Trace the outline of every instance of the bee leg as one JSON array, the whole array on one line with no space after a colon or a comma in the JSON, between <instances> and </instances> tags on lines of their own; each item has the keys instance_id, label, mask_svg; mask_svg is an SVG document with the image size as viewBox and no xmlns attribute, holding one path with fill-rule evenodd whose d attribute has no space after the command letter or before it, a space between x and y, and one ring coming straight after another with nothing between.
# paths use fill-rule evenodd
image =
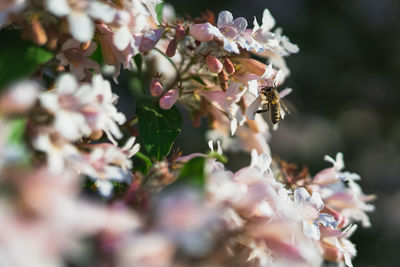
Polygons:
<instances>
[{"instance_id":1,"label":"bee leg","mask_svg":"<svg viewBox=\"0 0 400 267\"><path fill-rule=\"evenodd\" d=\"M270 109L268 108L266 109L258 110L254 113L264 113L268 111Z\"/></svg>"}]
</instances>

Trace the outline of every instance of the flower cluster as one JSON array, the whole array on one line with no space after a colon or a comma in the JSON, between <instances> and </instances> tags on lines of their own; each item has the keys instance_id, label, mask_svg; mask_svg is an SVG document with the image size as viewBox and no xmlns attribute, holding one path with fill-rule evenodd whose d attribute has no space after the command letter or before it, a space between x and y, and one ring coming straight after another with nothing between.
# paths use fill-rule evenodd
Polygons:
<instances>
[{"instance_id":1,"label":"flower cluster","mask_svg":"<svg viewBox=\"0 0 400 267\"><path fill-rule=\"evenodd\" d=\"M235 18L229 11L222 11L215 22L213 13L207 13L199 18L176 18L172 8L158 0L125 0L117 1L95 0L11 0L0 4L0 34L19 33L27 48L18 56L29 63L27 69L15 71L19 79L7 80L0 96L0 214L3 222L0 231L0 266L150 266L320 266L323 260L351 265L357 250L349 239L360 221L365 228L371 224L366 213L375 208L369 203L375 196L364 194L356 181L361 180L358 175L344 171L343 155L339 153L335 159L325 157L334 166L321 171L313 177L306 171L299 171L289 163L272 158L268 142L270 134L269 125L276 127L285 114L282 99L291 92L290 88L276 91L290 73L283 58L300 50L275 25L275 21L268 10L264 10L261 26L255 18L251 29L244 17ZM209 124L207 139L218 140L216 152L210 140L210 154L196 153L183 156L179 149L171 151L174 140L181 131L182 118L177 103L187 110L194 126L198 127L206 117ZM251 164L235 172L226 169L221 144L224 149L247 151L251 156ZM133 84L123 97L131 94L136 113L130 118L116 108L118 96L127 84ZM270 112L271 123L260 114L265 111ZM124 85L113 91L112 82ZM121 67L130 71L121 76Z\"/></svg>"}]
</instances>

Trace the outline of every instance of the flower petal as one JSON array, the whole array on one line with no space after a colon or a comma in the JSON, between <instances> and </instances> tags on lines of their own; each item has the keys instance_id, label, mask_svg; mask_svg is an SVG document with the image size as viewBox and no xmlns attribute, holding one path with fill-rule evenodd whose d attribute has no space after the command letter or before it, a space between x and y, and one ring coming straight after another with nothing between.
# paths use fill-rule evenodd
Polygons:
<instances>
[{"instance_id":1,"label":"flower petal","mask_svg":"<svg viewBox=\"0 0 400 267\"><path fill-rule=\"evenodd\" d=\"M223 11L219 13L218 18L217 27L220 28L222 27L231 25L231 24L233 20L233 16L231 12L227 11Z\"/></svg>"},{"instance_id":2,"label":"flower petal","mask_svg":"<svg viewBox=\"0 0 400 267\"><path fill-rule=\"evenodd\" d=\"M69 16L68 17L68 21L71 35L77 40L81 42L86 42L92 39L94 31L94 27L92 21L89 16L82 12L71 12Z\"/></svg>"}]
</instances>

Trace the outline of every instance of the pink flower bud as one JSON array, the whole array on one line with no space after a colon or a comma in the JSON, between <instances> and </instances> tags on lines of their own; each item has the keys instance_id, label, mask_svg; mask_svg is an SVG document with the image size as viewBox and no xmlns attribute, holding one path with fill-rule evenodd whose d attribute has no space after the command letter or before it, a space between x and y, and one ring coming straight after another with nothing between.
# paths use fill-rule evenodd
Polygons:
<instances>
[{"instance_id":1,"label":"pink flower bud","mask_svg":"<svg viewBox=\"0 0 400 267\"><path fill-rule=\"evenodd\" d=\"M177 47L177 39L175 38L171 40L168 46L166 51L166 55L169 57L173 57L175 55Z\"/></svg>"},{"instance_id":2,"label":"pink flower bud","mask_svg":"<svg viewBox=\"0 0 400 267\"><path fill-rule=\"evenodd\" d=\"M162 36L164 29L162 28L160 28L153 31L150 31L143 36L140 42L139 50L142 54L143 53L150 51L155 46Z\"/></svg>"},{"instance_id":3,"label":"pink flower bud","mask_svg":"<svg viewBox=\"0 0 400 267\"><path fill-rule=\"evenodd\" d=\"M190 35L192 35L196 40L201 41L208 42L213 40L215 36L216 33L220 31L215 27L213 26L209 23L204 23L202 24L196 24L191 27L190 31Z\"/></svg>"},{"instance_id":4,"label":"pink flower bud","mask_svg":"<svg viewBox=\"0 0 400 267\"><path fill-rule=\"evenodd\" d=\"M156 77L154 77L151 82L150 88L150 92L153 97L157 97L161 95L163 90L163 86L161 82L160 78Z\"/></svg>"},{"instance_id":5,"label":"pink flower bud","mask_svg":"<svg viewBox=\"0 0 400 267\"><path fill-rule=\"evenodd\" d=\"M224 67L227 73L227 74L231 75L235 73L235 68L232 62L227 58L226 58L224 62Z\"/></svg>"},{"instance_id":6,"label":"pink flower bud","mask_svg":"<svg viewBox=\"0 0 400 267\"><path fill-rule=\"evenodd\" d=\"M171 108L176 102L178 100L179 94L178 90L174 89L170 89L160 100L159 103L161 108L167 110Z\"/></svg>"},{"instance_id":7,"label":"pink flower bud","mask_svg":"<svg viewBox=\"0 0 400 267\"><path fill-rule=\"evenodd\" d=\"M184 28L181 24L179 24L176 26L175 35L178 40L182 40L186 35L186 32Z\"/></svg>"},{"instance_id":8,"label":"pink flower bud","mask_svg":"<svg viewBox=\"0 0 400 267\"><path fill-rule=\"evenodd\" d=\"M223 64L215 57L210 55L206 57L206 63L209 70L214 73L220 73L222 71L223 67Z\"/></svg>"}]
</instances>

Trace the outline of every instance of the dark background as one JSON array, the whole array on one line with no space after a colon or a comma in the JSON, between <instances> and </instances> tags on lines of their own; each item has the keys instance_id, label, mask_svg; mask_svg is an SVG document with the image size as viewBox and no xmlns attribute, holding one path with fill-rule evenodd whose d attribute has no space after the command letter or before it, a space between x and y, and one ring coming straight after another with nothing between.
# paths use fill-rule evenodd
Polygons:
<instances>
[{"instance_id":1,"label":"dark background","mask_svg":"<svg viewBox=\"0 0 400 267\"><path fill-rule=\"evenodd\" d=\"M169 2L174 6L178 14L189 14L194 17L199 16L201 11L209 9L217 15L219 11L228 10L232 12L235 18L241 16L246 17L251 28L254 15L261 22L262 11L268 7L276 20L278 27L282 27L285 35L300 47L300 52L286 59L292 74L284 85L293 88L293 93L284 99L292 114L281 123L278 131L273 133L271 144L272 152L288 161L308 166L312 174L330 165L322 160L325 154L333 156L340 151L344 153L346 170L360 174L362 178L361 184L365 193L375 193L379 198L375 201L376 211L370 215L373 226L368 229L359 228L352 238L358 249L358 255L354 262L354 266L400 266L400 100L400 30L400 1L396 0L252 0L204 0L200 1L174 0ZM186 148L185 143L190 144L189 149L184 149L185 154L198 151L193 138L200 138L198 143L206 143L201 132L180 136L178 141Z\"/></svg>"}]
</instances>

